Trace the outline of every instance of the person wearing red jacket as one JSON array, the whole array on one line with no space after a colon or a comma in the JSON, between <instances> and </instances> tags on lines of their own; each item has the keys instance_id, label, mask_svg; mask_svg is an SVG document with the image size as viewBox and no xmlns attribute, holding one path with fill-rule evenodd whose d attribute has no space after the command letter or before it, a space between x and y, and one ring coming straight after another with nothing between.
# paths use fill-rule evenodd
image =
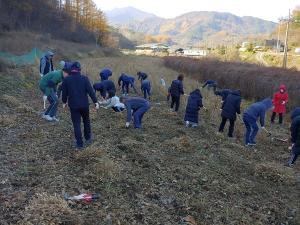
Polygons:
<instances>
[{"instance_id":1,"label":"person wearing red jacket","mask_svg":"<svg viewBox=\"0 0 300 225\"><path fill-rule=\"evenodd\" d=\"M283 115L286 111L286 105L288 101L288 94L286 90L286 86L282 84L279 88L279 91L274 94L273 103L274 107L271 119L271 123L275 123L274 122L277 112L279 115L279 124L282 124L283 120Z\"/></svg>"}]
</instances>

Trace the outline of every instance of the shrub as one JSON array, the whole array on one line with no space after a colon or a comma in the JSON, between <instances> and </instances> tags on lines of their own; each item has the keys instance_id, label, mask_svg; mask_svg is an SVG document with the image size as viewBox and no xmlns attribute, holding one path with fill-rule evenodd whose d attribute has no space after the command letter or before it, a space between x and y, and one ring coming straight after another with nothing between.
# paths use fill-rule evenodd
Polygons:
<instances>
[{"instance_id":1,"label":"shrub","mask_svg":"<svg viewBox=\"0 0 300 225\"><path fill-rule=\"evenodd\" d=\"M186 73L200 81L204 81L209 79L213 79L217 81L220 88L240 89L244 98L260 100L266 97L272 97L274 93L278 90L280 84L286 84L290 98L288 106L289 110L298 105L298 98L300 95L300 91L297 86L300 82L300 72L298 71L272 67L265 67L249 63L233 62L224 62L214 59L209 58L201 59L196 59L181 57L165 57L164 60L165 65L180 72Z\"/></svg>"}]
</instances>

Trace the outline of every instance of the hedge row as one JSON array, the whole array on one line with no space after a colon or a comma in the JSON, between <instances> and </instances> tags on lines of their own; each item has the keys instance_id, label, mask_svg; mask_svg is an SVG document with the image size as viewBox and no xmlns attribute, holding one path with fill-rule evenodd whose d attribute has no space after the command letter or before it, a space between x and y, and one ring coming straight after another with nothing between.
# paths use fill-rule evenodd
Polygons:
<instances>
[{"instance_id":1,"label":"hedge row","mask_svg":"<svg viewBox=\"0 0 300 225\"><path fill-rule=\"evenodd\" d=\"M295 70L291 70L273 67L265 67L249 63L231 62L225 62L214 59L206 58L200 59L195 59L183 57L165 57L164 62L166 66L178 71L189 75L202 82L209 79L216 80L220 88L240 89L244 98L249 99L261 100L266 97L272 97L274 93L278 90L280 84L286 84L290 99L289 101L288 110L300 105L300 72Z\"/></svg>"}]
</instances>

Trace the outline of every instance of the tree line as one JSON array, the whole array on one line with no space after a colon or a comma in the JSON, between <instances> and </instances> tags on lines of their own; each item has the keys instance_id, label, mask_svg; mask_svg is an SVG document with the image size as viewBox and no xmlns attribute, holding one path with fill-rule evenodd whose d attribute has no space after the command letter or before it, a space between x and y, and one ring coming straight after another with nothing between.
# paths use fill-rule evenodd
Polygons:
<instances>
[{"instance_id":1,"label":"tree line","mask_svg":"<svg viewBox=\"0 0 300 225\"><path fill-rule=\"evenodd\" d=\"M25 30L23 29L50 34L54 37L76 42L87 43L94 42L98 45L107 45L109 41L109 28L103 12L97 8L93 0L21 0L0 0L0 31Z\"/></svg>"}]
</instances>

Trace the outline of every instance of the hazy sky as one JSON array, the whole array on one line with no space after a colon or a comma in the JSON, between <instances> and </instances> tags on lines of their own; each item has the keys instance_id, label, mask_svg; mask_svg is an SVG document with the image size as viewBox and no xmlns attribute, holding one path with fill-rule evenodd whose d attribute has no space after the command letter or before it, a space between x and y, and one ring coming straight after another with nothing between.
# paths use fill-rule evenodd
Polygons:
<instances>
[{"instance_id":1,"label":"hazy sky","mask_svg":"<svg viewBox=\"0 0 300 225\"><path fill-rule=\"evenodd\" d=\"M229 12L236 15L241 16L252 16L260 18L277 22L279 17L286 16L288 15L288 10L289 8L293 9L295 6L300 5L300 0L159 0L161 1L155 0L150 1L148 0L94 0L99 7L103 10L109 10L115 8L120 8L130 6L134 7L141 10L155 14L160 17L169 18L175 17L184 13L192 11L208 11Z\"/></svg>"}]
</instances>

